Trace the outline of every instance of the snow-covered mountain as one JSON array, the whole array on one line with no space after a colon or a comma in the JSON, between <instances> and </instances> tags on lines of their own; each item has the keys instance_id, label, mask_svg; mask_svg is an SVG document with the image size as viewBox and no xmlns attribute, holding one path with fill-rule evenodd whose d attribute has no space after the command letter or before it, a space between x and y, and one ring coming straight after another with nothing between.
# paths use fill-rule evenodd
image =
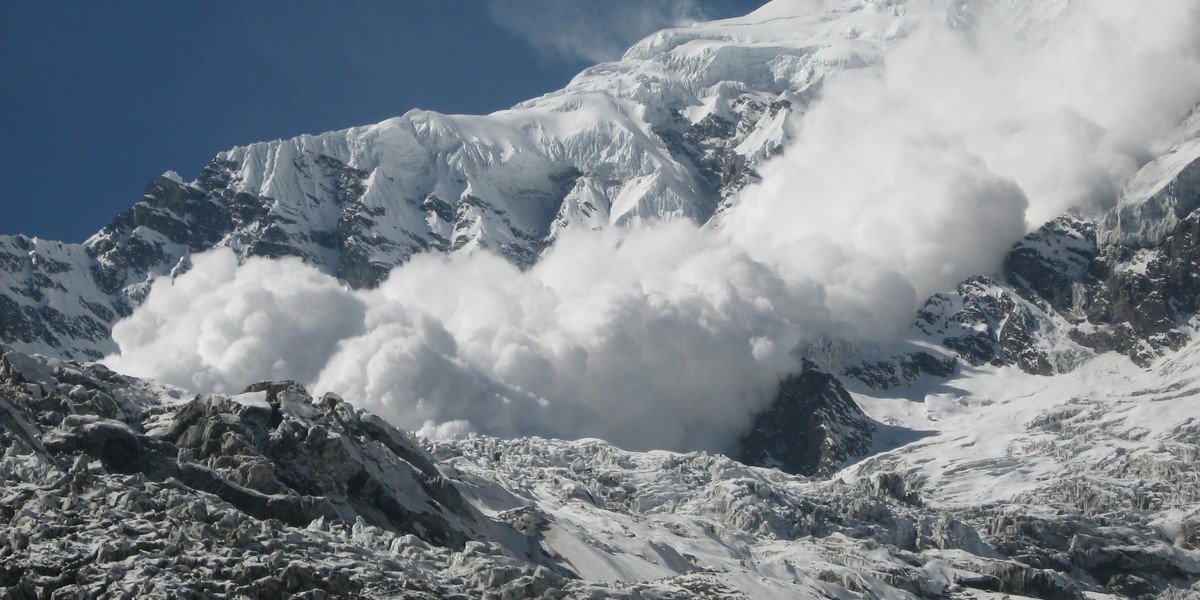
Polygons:
<instances>
[{"instance_id":1,"label":"snow-covered mountain","mask_svg":"<svg viewBox=\"0 0 1200 600\"><path fill-rule=\"evenodd\" d=\"M77 358L97 358L114 350L106 332L142 300L152 279L185 271L191 254L215 247L230 246L243 258L297 256L355 287L375 286L393 267L424 251L469 252L486 247L521 265L528 265L566 229L637 225L656 220L686 218L703 224L731 209L741 188L757 179L757 168L790 140L789 117L805 110L830 75L878 64L887 45L905 36L917 20L904 2L818 2L778 0L745 17L658 32L632 47L620 61L601 64L582 72L563 89L487 116L445 115L419 109L373 125L234 148L219 154L190 182L169 171L147 187L144 197L81 245L33 240L20 236L0 236L6 284L0 292L1 338L21 349ZM1066 2L1017 4L1014 13L1028 20Z\"/></svg>"},{"instance_id":2,"label":"snow-covered mountain","mask_svg":"<svg viewBox=\"0 0 1200 600\"><path fill-rule=\"evenodd\" d=\"M424 251L468 252L486 247L526 266L564 229L633 225L656 219L688 218L705 223L745 184L755 179L755 168L787 141L787 117L809 100L829 73L878 61L882 45L903 31L904 19L893 10L847 11L830 23L824 14L778 16L785 7L770 6L750 17L655 34L631 49L622 60L587 69L561 90L487 116L445 115L419 109L371 126L237 147L216 156L192 182L169 172L149 186L140 201L80 246L53 244L13 236L5 238L4 339L18 347L67 357L96 358L115 349L106 337L111 324L140 300L150 280L186 269L188 255L217 246L232 246L240 256L298 256L356 287L375 285L395 266Z\"/></svg>"},{"instance_id":3,"label":"snow-covered mountain","mask_svg":"<svg viewBox=\"0 0 1200 600\"><path fill-rule=\"evenodd\" d=\"M495 254L528 271L574 231L616 228L654 233L658 222L685 219L734 239L750 224L791 219L754 198L789 181L775 158L821 154L804 143L831 140L828 120L804 121L835 85L846 102L847 81L903 80L927 55L890 58L889 49L926 31L931 14L966 41L948 51L989 47L978 20L1000 17L1013 36L1035 44L1063 28L1085 36L1069 1L776 0L745 17L655 33L614 61L585 70L563 89L487 116L446 115L417 110L379 124L240 147L219 154L190 182L170 172L149 185L142 199L81 245L0 235L0 560L0 588L7 597L210 596L521 597L1041 598L1200 597L1200 429L1195 381L1200 375L1200 94L1180 114L1120 117L1159 136L1141 145L1096 133L1105 127L1071 112L1031 127L1047 135L1019 151L1079 151L1055 135L1094 141L1094 154L1048 174L1036 169L951 182L962 195L999 190L1021 208L1077 179L1096 197L1000 243L1010 248L993 265L923 300L905 331L876 340L807 333L790 352L796 365L737 435L731 458L712 453L631 452L595 439L474 436L416 439L332 393L317 400L294 381L261 382L235 394L198 393L86 362L114 353L113 324L137 310L158 281L192 271L194 254L230 247L239 259L295 257L356 290L371 290L419 253ZM447 352L437 358L507 405L514 390L547 407L531 382L492 380L444 328L407 323ZM995 130L956 139L903 138L969 157L967 173L1025 163L1005 153L958 147L997 142ZM980 235L960 211L940 220L946 237ZM755 287L754 310L791 314L780 300ZM711 330L713 310L752 312L720 295L698 317ZM769 355L774 338L757 336L743 344L754 357ZM550 363L543 356L502 354L501 366ZM1137 10L1114 2L1107 16L1137 20ZM772 238L782 255L812 250ZM1028 124L1001 122L996 129L1027 135ZM933 261L958 278L955 256ZM881 207L863 222L902 217ZM670 306L670 291L654 290L650 301ZM922 88L936 108L944 91ZM847 261L870 272L884 263Z\"/></svg>"}]
</instances>

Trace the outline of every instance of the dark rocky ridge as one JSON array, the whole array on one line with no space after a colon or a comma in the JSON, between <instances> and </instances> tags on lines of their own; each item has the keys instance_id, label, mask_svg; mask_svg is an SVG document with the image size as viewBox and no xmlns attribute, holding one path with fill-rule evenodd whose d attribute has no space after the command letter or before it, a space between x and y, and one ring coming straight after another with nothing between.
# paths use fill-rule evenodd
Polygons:
<instances>
[{"instance_id":1,"label":"dark rocky ridge","mask_svg":"<svg viewBox=\"0 0 1200 600\"><path fill-rule=\"evenodd\" d=\"M1097 246L1095 224L1068 216L1057 218L1019 242L1006 257L1000 278L977 277L967 280L953 292L934 295L920 311L916 326L922 333L937 338L968 364L1013 364L1030 373L1049 375L1071 369L1075 363L1069 353L1057 355L1047 342L1071 341L1080 348L1097 352L1119 351L1143 367L1166 351L1178 349L1190 337L1185 328L1200 309L1200 244L1200 214L1194 213L1181 220L1158 247L1138 249L1122 246Z\"/></svg>"},{"instance_id":2,"label":"dark rocky ridge","mask_svg":"<svg viewBox=\"0 0 1200 600\"><path fill-rule=\"evenodd\" d=\"M302 387L289 381L251 385L242 396L200 395L168 405L156 399L152 389L139 388L139 382L95 365L38 360L6 350L0 358L0 386L9 417L44 442L45 456L57 469L69 468L59 457L91 456L106 472L133 475L157 482L175 480L192 489L206 492L259 519L276 518L291 526L303 526L318 518L364 522L399 533L412 533L437 544L460 548L484 521L437 472L429 458L406 436L372 415L364 414L332 394L315 403ZM47 387L47 370L55 385Z\"/></svg>"},{"instance_id":3,"label":"dark rocky ridge","mask_svg":"<svg viewBox=\"0 0 1200 600\"><path fill-rule=\"evenodd\" d=\"M943 347L967 365L1014 365L1029 373L1047 375L1070 371L1092 353L1119 352L1143 367L1170 350L1178 350L1190 337L1189 324L1200 310L1200 212L1177 214L1169 211L1164 217L1174 224L1160 233L1157 243L1140 246L1098 242L1097 223L1072 214L1055 218L1015 244L1005 257L999 274L968 278L954 290L933 295L919 311L912 330L913 336ZM838 372L861 381L878 390L907 384L924 375L943 377L954 371L943 359L925 353L851 364ZM1186 196L1200 191L1192 167L1166 187L1173 194Z\"/></svg>"},{"instance_id":4,"label":"dark rocky ridge","mask_svg":"<svg viewBox=\"0 0 1200 600\"><path fill-rule=\"evenodd\" d=\"M777 398L770 406L756 417L751 431L740 440L737 459L748 464L778 468L786 472L809 476L828 477L838 470L847 459L865 454L870 450L876 425L854 402L837 378L821 370L813 362L805 361L801 372L782 381Z\"/></svg>"}]
</instances>

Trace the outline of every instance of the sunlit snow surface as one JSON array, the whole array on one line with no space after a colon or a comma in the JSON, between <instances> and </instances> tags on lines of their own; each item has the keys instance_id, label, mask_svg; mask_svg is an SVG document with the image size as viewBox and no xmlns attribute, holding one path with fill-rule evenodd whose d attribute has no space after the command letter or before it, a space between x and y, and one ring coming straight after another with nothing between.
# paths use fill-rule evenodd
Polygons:
<instances>
[{"instance_id":1,"label":"sunlit snow surface","mask_svg":"<svg viewBox=\"0 0 1200 600\"><path fill-rule=\"evenodd\" d=\"M535 505L547 548L587 580L635 582L668 577L685 572L716 572L719 580L751 597L821 597L834 592L825 582L856 576L870 597L910 597L876 580L878 572L913 563L932 588L951 587L954 578L999 558L986 531L998 519L1108 519L1147 553L1168 556L1200 574L1200 555L1181 538L1200 515L1200 479L1193 464L1200 447L1200 418L1197 409L1200 375L1200 342L1192 345L1144 370L1118 355L1102 355L1072 373L1053 377L1030 375L1013 368L967 369L951 380L921 382L890 397L855 392L854 397L870 415L892 426L879 434L878 445L917 439L852 464L828 481L808 481L771 470L746 467L719 456L662 452L628 453L594 439L569 442L528 438L508 441L479 437L433 443L432 450L482 510L495 514ZM937 520L941 510L962 518L984 534L983 540L955 536L944 522L945 546L905 546L905 518ZM871 487L873 480L888 472L901 475L926 508L909 513L903 505L867 510L853 490ZM985 591L956 589L966 597L991 597ZM829 511L843 512L837 526L829 524ZM906 558L897 548L910 548L919 558ZM867 536L890 547L876 547L860 538ZM867 513L883 520L873 526ZM1109 597L1096 591L1087 597Z\"/></svg>"},{"instance_id":2,"label":"sunlit snow surface","mask_svg":"<svg viewBox=\"0 0 1200 600\"><path fill-rule=\"evenodd\" d=\"M1050 377L1031 375L1012 367L971 369L956 378L930 385L922 399L894 398L854 393L855 400L873 417L889 424L933 434L902 448L867 459L845 471L848 478L883 470L902 472L920 482L926 498L944 506L959 508L997 502L1044 503L1093 513L1109 511L1134 504L1137 496L1164 509L1185 508L1198 497L1198 480L1189 463L1200 427L1200 386L1200 345L1194 343L1177 354L1161 360L1152 368L1143 370L1124 357L1113 354L1100 355L1073 372ZM1068 489L1073 486L1092 488L1086 498L1072 498ZM1165 485L1173 489L1166 493L1140 488Z\"/></svg>"}]
</instances>

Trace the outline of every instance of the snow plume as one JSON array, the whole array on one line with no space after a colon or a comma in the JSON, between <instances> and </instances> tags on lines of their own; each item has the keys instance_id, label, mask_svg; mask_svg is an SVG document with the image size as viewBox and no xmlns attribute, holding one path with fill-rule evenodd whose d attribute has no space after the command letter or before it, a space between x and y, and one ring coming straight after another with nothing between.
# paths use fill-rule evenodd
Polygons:
<instances>
[{"instance_id":1,"label":"snow plume","mask_svg":"<svg viewBox=\"0 0 1200 600\"><path fill-rule=\"evenodd\" d=\"M197 391L236 392L249 383L269 379L313 380L340 340L363 331L366 307L361 300L345 292L336 280L295 259L248 261L240 266L230 250L219 250L193 256L191 269L183 276L157 279L142 306L114 327L113 337L123 351L105 362L128 374L150 376Z\"/></svg>"},{"instance_id":2,"label":"snow plume","mask_svg":"<svg viewBox=\"0 0 1200 600\"><path fill-rule=\"evenodd\" d=\"M300 262L251 260L238 269L227 249L196 258L191 272L155 284L145 304L113 331L122 353L109 360L113 368L199 389L234 391L258 379L298 378L316 392L334 391L400 425L435 436L477 430L500 435L596 436L628 448L729 450L775 393L779 378L798 367L791 350L821 335L882 342L902 332L922 299L972 274L992 272L1011 243L1031 227L1068 209L1095 210L1111 205L1124 179L1171 143L1172 131L1200 98L1197 0L970 3L915 0L907 6L917 20L908 37L893 43L880 65L841 72L827 79L819 96L792 125L792 144L761 171L764 183L747 190L716 226L702 230L685 223L660 223L633 230L564 233L536 266L524 272L487 253L420 256L398 269L375 291L351 291ZM921 21L917 7L952 6Z\"/></svg>"},{"instance_id":3,"label":"snow plume","mask_svg":"<svg viewBox=\"0 0 1200 600\"><path fill-rule=\"evenodd\" d=\"M1200 99L1199 2L1170 0L1015 3L914 2L908 4L914 21L909 36L890 47L879 66L842 72L827 80L818 100L793 124L794 143L762 170L763 184L747 192L719 225L730 239L773 261L790 278L809 278L823 283L840 320L856 324L851 336L886 338L908 323L916 303L972 274L992 272L1011 243L1026 231L1070 209L1093 211L1113 206L1121 186L1141 165L1167 149L1180 122Z\"/></svg>"},{"instance_id":4,"label":"snow plume","mask_svg":"<svg viewBox=\"0 0 1200 600\"><path fill-rule=\"evenodd\" d=\"M685 26L698 22L734 15L749 8L752 2L733 0L699 2L695 0L610 0L603 2L588 0L488 0L489 13L497 23L544 55L553 58L601 62L619 59L624 51L641 37L661 29Z\"/></svg>"},{"instance_id":5,"label":"snow plume","mask_svg":"<svg viewBox=\"0 0 1200 600\"><path fill-rule=\"evenodd\" d=\"M233 391L262 378L296 378L318 392L334 391L406 428L444 433L475 429L501 435L533 434L604 438L630 448L704 448L726 451L773 395L780 377L797 368L789 352L800 340L799 322L819 319L824 305L817 287L789 284L736 248L681 222L641 231L587 232L565 236L539 264L524 273L492 254L418 256L373 291L338 289L335 280L300 262L251 259L238 270L228 249L196 257L192 270L174 279L157 281L146 303L113 331L122 353L107 362L116 370L206 389Z\"/></svg>"}]
</instances>

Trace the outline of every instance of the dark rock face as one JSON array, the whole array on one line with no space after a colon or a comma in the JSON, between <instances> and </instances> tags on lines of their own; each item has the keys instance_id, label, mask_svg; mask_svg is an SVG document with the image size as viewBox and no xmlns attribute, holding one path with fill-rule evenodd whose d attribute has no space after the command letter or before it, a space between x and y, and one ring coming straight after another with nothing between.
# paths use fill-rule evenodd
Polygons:
<instances>
[{"instance_id":1,"label":"dark rock face","mask_svg":"<svg viewBox=\"0 0 1200 600\"><path fill-rule=\"evenodd\" d=\"M940 293L930 298L918 313L916 327L926 335L935 338L969 364L1015 364L1028 372L1048 375L1056 372L1050 359L1037 342L1038 334L1050 326L1046 319L1039 318L1042 314L1038 306L1025 300L1012 290L989 278L980 276L972 278L961 284L951 293Z\"/></svg>"},{"instance_id":2,"label":"dark rock face","mask_svg":"<svg viewBox=\"0 0 1200 600\"><path fill-rule=\"evenodd\" d=\"M939 378L945 378L955 373L958 364L954 357L939 357L927 352L919 351L897 355L887 360L866 360L845 367L840 373L845 376L856 379L877 390L885 390L913 383L922 377L929 376Z\"/></svg>"},{"instance_id":3,"label":"dark rock face","mask_svg":"<svg viewBox=\"0 0 1200 600\"><path fill-rule=\"evenodd\" d=\"M1088 322L1109 326L1094 332L1076 332L1071 337L1080 343L1101 351L1115 350L1127 355L1140 364L1146 365L1165 349L1177 349L1190 338L1182 328L1200 309L1200 213L1193 213L1182 219L1158 247L1147 249L1134 249L1121 246L1109 246L1089 269L1089 274L1095 281L1088 289L1089 295L1085 309Z\"/></svg>"},{"instance_id":4,"label":"dark rock face","mask_svg":"<svg viewBox=\"0 0 1200 600\"><path fill-rule=\"evenodd\" d=\"M68 352L81 357L97 358L111 349L110 331L113 321L130 313L130 305L124 297L107 294L100 289L113 284L84 246L28 238L19 236L0 236L0 340L30 348L64 348ZM68 289L67 284L78 285L86 289Z\"/></svg>"},{"instance_id":5,"label":"dark rock face","mask_svg":"<svg viewBox=\"0 0 1200 600\"><path fill-rule=\"evenodd\" d=\"M275 199L236 191L234 185L240 165L228 160L213 160L192 185L164 177L149 185L141 201L109 223L88 242L89 248L106 268L122 271L125 276L113 278L123 284L143 278L148 274L163 275L188 253L207 250L226 241L245 257L258 256L273 258L296 255L315 265L326 265L326 251L344 247L346 241L340 233L352 235L353 227L342 231L314 229L299 232L291 231L289 226L298 224L286 214L274 210ZM330 203L352 214L362 209L357 204L365 190L361 181L368 175L328 156L316 155L294 164L296 169L313 180L322 194L307 199L314 204Z\"/></svg>"},{"instance_id":6,"label":"dark rock face","mask_svg":"<svg viewBox=\"0 0 1200 600\"><path fill-rule=\"evenodd\" d=\"M1144 367L1165 351L1178 349L1190 338L1184 327L1200 310L1200 212L1183 217L1156 247L1136 248L1118 245L1097 246L1095 224L1065 215L1050 222L1015 245L1005 259L1001 278L975 277L961 283L955 291L933 295L919 312L915 328L948 348L969 364L1013 364L1030 373L1047 375L1072 369L1081 352L1120 352Z\"/></svg>"},{"instance_id":7,"label":"dark rock face","mask_svg":"<svg viewBox=\"0 0 1200 600\"><path fill-rule=\"evenodd\" d=\"M1099 255L1095 224L1065 215L1050 221L1014 245L1004 260L1002 271L1007 281L1013 283L1018 292L1023 292L1023 297L1042 300L1050 308L1067 316L1073 322L1080 320L1082 306L1086 301L1086 295L1079 284L1089 281L1089 271Z\"/></svg>"},{"instance_id":8,"label":"dark rock face","mask_svg":"<svg viewBox=\"0 0 1200 600\"><path fill-rule=\"evenodd\" d=\"M757 416L752 431L741 440L738 459L748 464L775 467L787 472L809 476L829 477L849 458L867 453L871 447L875 424L855 403L838 380L806 360L803 371L784 380L776 399L768 409Z\"/></svg>"},{"instance_id":9,"label":"dark rock face","mask_svg":"<svg viewBox=\"0 0 1200 600\"><path fill-rule=\"evenodd\" d=\"M699 222L707 221L716 212L733 206L728 199L747 185L759 180L759 175L748 163L746 157L734 151L735 147L745 139L762 119L769 119L792 108L788 100L778 100L768 104L741 95L730 103L731 116L727 118L716 114L711 114L693 124L676 112L670 124L654 130L674 159L690 166L701 186L706 203L699 214L691 215Z\"/></svg>"}]
</instances>

